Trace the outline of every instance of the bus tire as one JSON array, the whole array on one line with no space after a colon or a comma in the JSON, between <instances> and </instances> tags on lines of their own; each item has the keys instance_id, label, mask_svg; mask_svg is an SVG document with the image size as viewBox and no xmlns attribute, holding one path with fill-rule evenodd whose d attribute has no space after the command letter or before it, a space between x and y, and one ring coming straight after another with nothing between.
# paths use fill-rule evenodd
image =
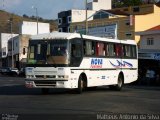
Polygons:
<instances>
[{"instance_id":1,"label":"bus tire","mask_svg":"<svg viewBox=\"0 0 160 120\"><path fill-rule=\"evenodd\" d=\"M82 75L79 77L78 84L77 93L80 94L83 92L84 86L84 81Z\"/></svg>"},{"instance_id":2,"label":"bus tire","mask_svg":"<svg viewBox=\"0 0 160 120\"><path fill-rule=\"evenodd\" d=\"M49 92L49 88L43 88L41 89L42 93L43 94L48 94Z\"/></svg>"},{"instance_id":3,"label":"bus tire","mask_svg":"<svg viewBox=\"0 0 160 120\"><path fill-rule=\"evenodd\" d=\"M118 80L116 85L111 85L110 84L109 89L119 91L122 89L123 85L124 84L122 75L119 75Z\"/></svg>"},{"instance_id":4,"label":"bus tire","mask_svg":"<svg viewBox=\"0 0 160 120\"><path fill-rule=\"evenodd\" d=\"M120 91L122 89L123 85L124 84L122 75L119 75L118 80L118 82L116 86L115 85L115 90Z\"/></svg>"}]
</instances>

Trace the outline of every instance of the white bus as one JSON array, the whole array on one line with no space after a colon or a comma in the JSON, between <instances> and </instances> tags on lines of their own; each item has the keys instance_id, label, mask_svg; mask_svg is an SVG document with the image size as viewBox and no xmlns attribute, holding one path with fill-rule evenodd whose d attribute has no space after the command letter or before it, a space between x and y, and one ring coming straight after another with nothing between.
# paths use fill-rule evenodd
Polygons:
<instances>
[{"instance_id":1,"label":"white bus","mask_svg":"<svg viewBox=\"0 0 160 120\"><path fill-rule=\"evenodd\" d=\"M137 48L136 44L134 40L123 40L111 39L89 36L85 35L81 35L77 33L64 33L52 32L54 33L32 36L29 42L28 55L27 60L26 75L25 84L27 88L41 88L43 93L47 93L50 88L64 88L75 89L80 94L85 88L89 87L104 86L108 86L113 89L120 90L125 83L130 83L137 80L138 72L137 74L138 69Z\"/></svg>"}]
</instances>

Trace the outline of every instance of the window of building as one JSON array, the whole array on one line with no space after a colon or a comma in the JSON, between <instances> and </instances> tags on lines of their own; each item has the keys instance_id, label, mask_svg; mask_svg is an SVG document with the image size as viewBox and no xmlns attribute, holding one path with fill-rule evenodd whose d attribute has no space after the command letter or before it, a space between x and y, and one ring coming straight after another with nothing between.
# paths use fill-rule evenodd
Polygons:
<instances>
[{"instance_id":1,"label":"window of building","mask_svg":"<svg viewBox=\"0 0 160 120\"><path fill-rule=\"evenodd\" d=\"M93 19L98 19L105 18L109 18L109 15L107 13L103 12L101 12L97 13L96 15L94 15Z\"/></svg>"},{"instance_id":2,"label":"window of building","mask_svg":"<svg viewBox=\"0 0 160 120\"><path fill-rule=\"evenodd\" d=\"M128 27L130 25L130 21L128 20L126 20L125 23Z\"/></svg>"},{"instance_id":3,"label":"window of building","mask_svg":"<svg viewBox=\"0 0 160 120\"><path fill-rule=\"evenodd\" d=\"M132 33L128 32L126 34L126 38L130 39L132 35Z\"/></svg>"},{"instance_id":4,"label":"window of building","mask_svg":"<svg viewBox=\"0 0 160 120\"><path fill-rule=\"evenodd\" d=\"M67 21L67 17L63 17L62 20L63 25L65 23L67 23L68 19Z\"/></svg>"},{"instance_id":5,"label":"window of building","mask_svg":"<svg viewBox=\"0 0 160 120\"><path fill-rule=\"evenodd\" d=\"M71 16L68 16L68 23L69 23L73 22L71 20Z\"/></svg>"},{"instance_id":6,"label":"window of building","mask_svg":"<svg viewBox=\"0 0 160 120\"><path fill-rule=\"evenodd\" d=\"M154 39L152 38L147 38L147 45L154 45Z\"/></svg>"},{"instance_id":7,"label":"window of building","mask_svg":"<svg viewBox=\"0 0 160 120\"><path fill-rule=\"evenodd\" d=\"M128 11L128 8L125 8L124 11Z\"/></svg>"},{"instance_id":8,"label":"window of building","mask_svg":"<svg viewBox=\"0 0 160 120\"><path fill-rule=\"evenodd\" d=\"M62 23L62 19L60 17L58 20L58 25L61 25Z\"/></svg>"},{"instance_id":9,"label":"window of building","mask_svg":"<svg viewBox=\"0 0 160 120\"><path fill-rule=\"evenodd\" d=\"M133 12L139 12L140 10L140 8L138 6L133 8Z\"/></svg>"}]
</instances>

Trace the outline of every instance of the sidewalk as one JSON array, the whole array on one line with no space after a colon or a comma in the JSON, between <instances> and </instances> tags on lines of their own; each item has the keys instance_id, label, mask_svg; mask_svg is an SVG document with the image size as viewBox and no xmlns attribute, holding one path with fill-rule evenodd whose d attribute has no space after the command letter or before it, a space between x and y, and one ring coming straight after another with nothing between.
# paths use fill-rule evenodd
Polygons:
<instances>
[{"instance_id":1,"label":"sidewalk","mask_svg":"<svg viewBox=\"0 0 160 120\"><path fill-rule=\"evenodd\" d=\"M134 88L135 89L139 89L152 90L156 90L160 91L160 86L154 86L140 85L125 85L125 87Z\"/></svg>"}]
</instances>

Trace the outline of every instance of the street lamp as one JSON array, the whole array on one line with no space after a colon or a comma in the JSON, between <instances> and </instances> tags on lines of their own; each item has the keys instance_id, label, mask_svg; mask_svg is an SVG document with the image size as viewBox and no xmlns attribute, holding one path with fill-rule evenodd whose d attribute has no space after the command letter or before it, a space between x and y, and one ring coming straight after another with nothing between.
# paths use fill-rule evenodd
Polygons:
<instances>
[{"instance_id":1,"label":"street lamp","mask_svg":"<svg viewBox=\"0 0 160 120\"><path fill-rule=\"evenodd\" d=\"M32 6L32 10L33 8L36 12L37 25L37 35L39 33L38 30L38 11L36 7L34 6Z\"/></svg>"},{"instance_id":2,"label":"street lamp","mask_svg":"<svg viewBox=\"0 0 160 120\"><path fill-rule=\"evenodd\" d=\"M14 68L14 64L13 55L13 17L12 17L8 20L10 23L10 28L11 32L10 30L11 34L11 52L12 60L11 58L12 62L11 60L12 68Z\"/></svg>"}]
</instances>

